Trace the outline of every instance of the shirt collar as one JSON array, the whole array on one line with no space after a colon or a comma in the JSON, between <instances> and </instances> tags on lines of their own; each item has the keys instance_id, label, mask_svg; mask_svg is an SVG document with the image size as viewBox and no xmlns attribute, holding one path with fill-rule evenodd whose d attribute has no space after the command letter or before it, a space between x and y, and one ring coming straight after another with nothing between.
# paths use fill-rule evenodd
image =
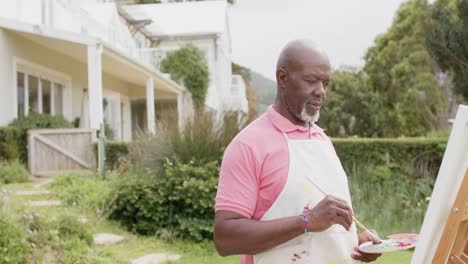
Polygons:
<instances>
[{"instance_id":1,"label":"shirt collar","mask_svg":"<svg viewBox=\"0 0 468 264\"><path fill-rule=\"evenodd\" d=\"M297 125L291 122L291 121L284 117L275 110L271 104L267 109L266 114L267 116L276 128L281 131L287 133L295 131L308 132L310 128L306 127ZM311 123L310 130L311 133L318 133L323 132L323 129L321 128L317 125L313 123Z\"/></svg>"}]
</instances>

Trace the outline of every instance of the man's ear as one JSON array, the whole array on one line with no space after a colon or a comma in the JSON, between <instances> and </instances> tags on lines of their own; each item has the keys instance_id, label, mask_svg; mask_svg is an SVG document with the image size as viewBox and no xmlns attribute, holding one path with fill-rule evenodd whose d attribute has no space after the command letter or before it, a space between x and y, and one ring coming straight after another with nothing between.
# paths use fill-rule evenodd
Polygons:
<instances>
[{"instance_id":1,"label":"man's ear","mask_svg":"<svg viewBox=\"0 0 468 264\"><path fill-rule=\"evenodd\" d=\"M276 71L276 76L277 82L279 87L283 88L286 87L287 71L282 68L278 68Z\"/></svg>"}]
</instances>

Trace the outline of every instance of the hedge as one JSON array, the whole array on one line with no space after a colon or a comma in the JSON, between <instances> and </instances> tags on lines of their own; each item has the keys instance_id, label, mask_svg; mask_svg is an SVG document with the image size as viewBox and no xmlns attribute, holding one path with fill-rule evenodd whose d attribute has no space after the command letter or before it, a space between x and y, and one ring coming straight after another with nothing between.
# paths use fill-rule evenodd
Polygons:
<instances>
[{"instance_id":1,"label":"hedge","mask_svg":"<svg viewBox=\"0 0 468 264\"><path fill-rule=\"evenodd\" d=\"M128 147L130 143L124 142L111 141L107 141L106 144L106 168L107 170L111 170L115 169L119 167L119 163L121 158L126 158L128 153ZM96 142L94 145L94 151L96 159L97 161L98 157L98 145Z\"/></svg>"},{"instance_id":2,"label":"hedge","mask_svg":"<svg viewBox=\"0 0 468 264\"><path fill-rule=\"evenodd\" d=\"M423 160L432 162L440 166L447 143L447 139L439 138L412 138L392 139L386 138L380 139L358 138L338 138L332 140L337 153L345 168L361 164L374 164L393 163L402 165Z\"/></svg>"},{"instance_id":3,"label":"hedge","mask_svg":"<svg viewBox=\"0 0 468 264\"><path fill-rule=\"evenodd\" d=\"M19 129L12 127L0 127L0 161L2 160L11 161L15 160L19 158L19 149L20 131Z\"/></svg>"},{"instance_id":4,"label":"hedge","mask_svg":"<svg viewBox=\"0 0 468 264\"><path fill-rule=\"evenodd\" d=\"M169 234L182 238L186 238L198 241L212 238L213 233L214 205L214 199L216 194L219 171L219 161L207 162L191 162L184 164L177 160L165 162L165 176L145 175L141 173L133 175L124 175L125 180L122 185L115 187L113 195L110 218L120 221L123 225L134 232L147 235L158 235L163 236Z\"/></svg>"},{"instance_id":5,"label":"hedge","mask_svg":"<svg viewBox=\"0 0 468 264\"><path fill-rule=\"evenodd\" d=\"M447 139L441 138L404 138L400 139L386 138L379 139L361 138L336 138L332 140L337 153L345 168L349 168L356 165L363 164L381 164L385 163L406 164L420 160L430 161L436 164L440 164L442 160L445 149L447 143ZM107 168L116 168L120 157L125 157L128 153L128 147L129 143L123 142L107 142L106 154L107 154L106 164ZM97 156L97 144L94 149Z\"/></svg>"}]
</instances>

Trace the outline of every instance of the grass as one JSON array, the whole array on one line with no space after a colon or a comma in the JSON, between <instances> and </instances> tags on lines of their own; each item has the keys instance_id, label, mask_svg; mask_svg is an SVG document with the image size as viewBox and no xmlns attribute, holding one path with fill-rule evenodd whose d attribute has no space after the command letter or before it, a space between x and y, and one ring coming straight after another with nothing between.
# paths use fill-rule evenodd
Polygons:
<instances>
[{"instance_id":1,"label":"grass","mask_svg":"<svg viewBox=\"0 0 468 264\"><path fill-rule=\"evenodd\" d=\"M89 222L87 224L91 229L93 233L112 233L120 235L126 238L122 243L115 245L99 246L93 245L90 249L91 254L95 256L96 263L128 263L131 259L148 254L156 253L179 254L183 257L179 261L171 263L186 264L216 264L220 263L227 264L236 264L240 263L240 256L221 257L217 255L214 246L211 242L194 243L189 241L171 240L167 241L150 236L139 236L127 231L117 223L109 220L92 210L85 211L78 206L62 206L30 208L26 202L30 200L54 200L58 199L56 194L29 196L16 196L13 192L20 190L34 190L46 188L48 185L38 187L32 182L7 184L0 187L9 191L10 200L8 206L3 209L13 214L19 215L24 211L39 213L41 215L49 217L56 217L66 213L78 216L85 215ZM412 255L411 251L385 254L375 263L380 264L409 263ZM70 249L69 254L73 254L74 249ZM46 253L50 253L54 251L50 251Z\"/></svg>"}]
</instances>

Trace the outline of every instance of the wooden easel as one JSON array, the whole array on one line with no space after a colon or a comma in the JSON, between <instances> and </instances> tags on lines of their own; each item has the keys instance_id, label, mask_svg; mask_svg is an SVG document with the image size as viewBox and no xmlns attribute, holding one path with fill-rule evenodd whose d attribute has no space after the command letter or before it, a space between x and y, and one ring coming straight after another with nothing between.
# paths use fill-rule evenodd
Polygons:
<instances>
[{"instance_id":1,"label":"wooden easel","mask_svg":"<svg viewBox=\"0 0 468 264\"><path fill-rule=\"evenodd\" d=\"M463 180L459 191L446 225L432 262L434 264L468 264L468 169Z\"/></svg>"}]
</instances>

